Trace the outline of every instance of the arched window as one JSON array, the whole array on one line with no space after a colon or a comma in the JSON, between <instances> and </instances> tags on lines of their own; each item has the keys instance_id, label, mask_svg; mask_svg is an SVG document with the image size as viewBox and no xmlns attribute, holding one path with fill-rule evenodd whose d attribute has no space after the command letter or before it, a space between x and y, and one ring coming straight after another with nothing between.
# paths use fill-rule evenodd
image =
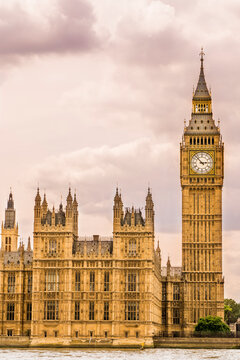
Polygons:
<instances>
[{"instance_id":1,"label":"arched window","mask_svg":"<svg viewBox=\"0 0 240 360\"><path fill-rule=\"evenodd\" d=\"M130 240L129 241L129 255L131 256L135 256L136 254L137 249L136 244L137 246L136 241L136 239L132 239Z\"/></svg>"}]
</instances>

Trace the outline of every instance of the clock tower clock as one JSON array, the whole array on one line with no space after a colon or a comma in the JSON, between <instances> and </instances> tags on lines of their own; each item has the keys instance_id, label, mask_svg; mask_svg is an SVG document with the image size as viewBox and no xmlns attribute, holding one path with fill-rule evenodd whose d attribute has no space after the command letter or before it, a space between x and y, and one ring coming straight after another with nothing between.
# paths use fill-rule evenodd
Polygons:
<instances>
[{"instance_id":1,"label":"clock tower clock","mask_svg":"<svg viewBox=\"0 0 240 360\"><path fill-rule=\"evenodd\" d=\"M183 323L186 324L185 333L190 332L200 317L204 317L208 315L224 317L224 286L222 272L222 191L224 172L224 146L220 132L219 126L216 126L212 113L212 99L205 80L203 63L204 59L203 49L200 54L201 67L198 83L192 99L192 114L188 125L184 129L183 139L180 145L180 175L182 191L182 267L184 282L184 306Z\"/></svg>"}]
</instances>

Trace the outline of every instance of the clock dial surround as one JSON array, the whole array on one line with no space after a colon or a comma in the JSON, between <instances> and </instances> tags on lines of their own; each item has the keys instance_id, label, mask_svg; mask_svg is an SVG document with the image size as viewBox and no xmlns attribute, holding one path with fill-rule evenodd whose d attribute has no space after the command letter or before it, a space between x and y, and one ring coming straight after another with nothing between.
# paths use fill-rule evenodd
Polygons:
<instances>
[{"instance_id":1,"label":"clock dial surround","mask_svg":"<svg viewBox=\"0 0 240 360\"><path fill-rule=\"evenodd\" d=\"M198 174L205 174L211 171L213 167L213 159L209 153L205 152L197 152L192 156L191 163L192 170Z\"/></svg>"}]
</instances>

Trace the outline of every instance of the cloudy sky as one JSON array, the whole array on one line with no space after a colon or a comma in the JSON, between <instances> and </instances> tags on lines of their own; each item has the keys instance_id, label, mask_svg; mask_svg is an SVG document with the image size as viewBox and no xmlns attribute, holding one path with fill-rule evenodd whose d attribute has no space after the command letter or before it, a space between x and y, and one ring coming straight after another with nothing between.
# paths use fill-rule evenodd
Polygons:
<instances>
[{"instance_id":1,"label":"cloudy sky","mask_svg":"<svg viewBox=\"0 0 240 360\"><path fill-rule=\"evenodd\" d=\"M223 195L224 227L224 251L225 295L240 300L240 180L240 71L239 67L240 49L240 0L117 0L0 0L0 141L1 163L0 211L2 220L10 186L13 190L20 230L20 235L24 240L32 234L34 197L38 183L42 192L46 190L49 205L57 207L62 195L65 200L69 183L77 192L80 213L79 218L80 235L98 234L110 235L112 230L112 201L117 183L121 189L125 206L144 207L148 183L152 189L155 205L157 238L159 239L164 264L169 254L173 265L181 265L181 193L179 177L179 146L183 130L184 119L190 120L192 88L196 85L199 73L199 53L202 45L205 52L205 71L207 82L212 89L214 118L221 121L221 129L225 145L225 183Z\"/></svg>"}]
</instances>

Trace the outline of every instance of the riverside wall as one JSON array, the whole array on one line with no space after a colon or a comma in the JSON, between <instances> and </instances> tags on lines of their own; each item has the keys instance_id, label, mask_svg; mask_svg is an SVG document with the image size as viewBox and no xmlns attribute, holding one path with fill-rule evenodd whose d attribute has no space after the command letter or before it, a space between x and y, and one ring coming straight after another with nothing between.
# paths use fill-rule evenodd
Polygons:
<instances>
[{"instance_id":1,"label":"riverside wall","mask_svg":"<svg viewBox=\"0 0 240 360\"><path fill-rule=\"evenodd\" d=\"M76 340L56 338L46 338L31 339L28 337L14 336L10 337L4 336L0 336L0 347L4 347L9 348L13 347L18 348L39 348L43 347L48 348L133 348L137 349L142 348L173 348L206 349L240 349L240 338L172 338L170 337L166 338L160 337L154 339L154 343L149 341L144 342L144 338L138 341L131 339L120 339L116 341L112 339L98 341L95 339Z\"/></svg>"}]
</instances>

